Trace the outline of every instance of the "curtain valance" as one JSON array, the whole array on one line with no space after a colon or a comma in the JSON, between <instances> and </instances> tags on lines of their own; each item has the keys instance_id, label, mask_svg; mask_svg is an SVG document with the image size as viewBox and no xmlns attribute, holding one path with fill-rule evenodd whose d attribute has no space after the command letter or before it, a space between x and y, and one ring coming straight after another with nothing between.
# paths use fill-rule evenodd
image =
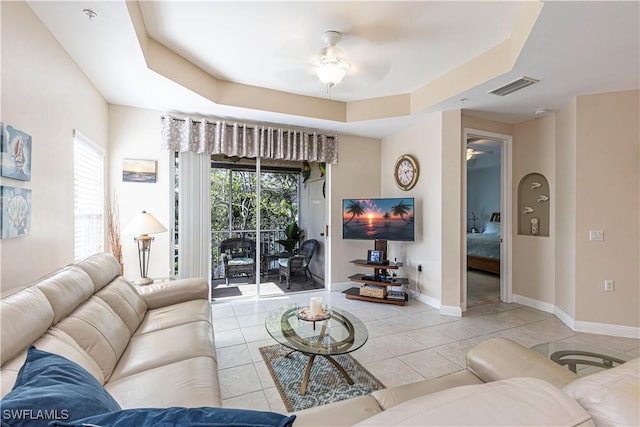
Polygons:
<instances>
[{"instance_id":1,"label":"curtain valance","mask_svg":"<svg viewBox=\"0 0 640 427\"><path fill-rule=\"evenodd\" d=\"M329 135L313 130L280 127L276 125L238 122L203 118L177 117L166 115L161 118L162 148L180 152L188 151L197 153L220 154L233 157L255 158L297 161L322 162L333 164L338 162L338 135Z\"/></svg>"}]
</instances>

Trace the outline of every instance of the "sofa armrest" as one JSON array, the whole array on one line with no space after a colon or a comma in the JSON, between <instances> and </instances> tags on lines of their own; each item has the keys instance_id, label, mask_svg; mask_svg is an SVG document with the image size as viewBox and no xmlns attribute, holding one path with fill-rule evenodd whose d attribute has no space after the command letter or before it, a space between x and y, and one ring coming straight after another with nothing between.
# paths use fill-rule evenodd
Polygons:
<instances>
[{"instance_id":1,"label":"sofa armrest","mask_svg":"<svg viewBox=\"0 0 640 427\"><path fill-rule=\"evenodd\" d=\"M559 365L537 352L508 339L498 337L482 342L470 350L467 354L467 369L482 380L488 382L519 377L533 377L546 381L559 388L563 387L578 378L576 374Z\"/></svg>"},{"instance_id":2,"label":"sofa armrest","mask_svg":"<svg viewBox=\"0 0 640 427\"><path fill-rule=\"evenodd\" d=\"M467 370L463 370L439 377L379 390L372 392L371 396L375 398L382 409L385 410L409 400L425 395L437 392L451 388L465 385L482 384L481 380Z\"/></svg>"},{"instance_id":3,"label":"sofa armrest","mask_svg":"<svg viewBox=\"0 0 640 427\"><path fill-rule=\"evenodd\" d=\"M136 289L147 305L149 309L153 309L191 300L203 299L207 300L209 297L209 286L206 280L202 278L188 278L158 283L146 286L138 286Z\"/></svg>"},{"instance_id":4,"label":"sofa armrest","mask_svg":"<svg viewBox=\"0 0 640 427\"><path fill-rule=\"evenodd\" d=\"M293 424L296 427L313 427L317 426L326 427L330 427L351 426L383 411L378 405L375 399L369 395L364 395L319 406L313 407L292 413L297 416Z\"/></svg>"}]
</instances>

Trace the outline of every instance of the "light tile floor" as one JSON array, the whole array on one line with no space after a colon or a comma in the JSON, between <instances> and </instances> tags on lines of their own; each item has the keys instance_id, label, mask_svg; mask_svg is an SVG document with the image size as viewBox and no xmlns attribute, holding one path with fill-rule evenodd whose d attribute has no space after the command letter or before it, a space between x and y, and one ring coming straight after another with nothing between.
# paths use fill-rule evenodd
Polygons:
<instances>
[{"instance_id":1,"label":"light tile floor","mask_svg":"<svg viewBox=\"0 0 640 427\"><path fill-rule=\"evenodd\" d=\"M500 336L512 339L528 347L551 341L562 341L593 345L633 357L640 357L640 340L574 332L553 315L516 304L495 303L471 307L462 318L440 315L437 310L414 300L403 306L387 305L347 299L341 292L312 291L271 298L212 303L212 309L223 406L286 413L285 407L258 349L276 343L266 332L264 321L267 312L285 303L307 304L311 296L320 296L331 305L348 310L364 322L369 332L369 340L363 347L352 354L359 362L388 387L434 378L464 369L466 352L475 345L491 337Z\"/></svg>"}]
</instances>

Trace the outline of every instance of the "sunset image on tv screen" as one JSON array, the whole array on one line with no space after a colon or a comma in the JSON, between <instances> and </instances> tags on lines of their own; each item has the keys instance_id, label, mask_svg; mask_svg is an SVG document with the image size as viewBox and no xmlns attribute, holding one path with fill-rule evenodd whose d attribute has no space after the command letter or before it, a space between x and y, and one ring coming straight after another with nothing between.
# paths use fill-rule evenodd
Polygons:
<instances>
[{"instance_id":1,"label":"sunset image on tv screen","mask_svg":"<svg viewBox=\"0 0 640 427\"><path fill-rule=\"evenodd\" d=\"M375 199L344 199L342 212L343 226L343 239L377 240L414 241L414 198L377 198Z\"/></svg>"}]
</instances>

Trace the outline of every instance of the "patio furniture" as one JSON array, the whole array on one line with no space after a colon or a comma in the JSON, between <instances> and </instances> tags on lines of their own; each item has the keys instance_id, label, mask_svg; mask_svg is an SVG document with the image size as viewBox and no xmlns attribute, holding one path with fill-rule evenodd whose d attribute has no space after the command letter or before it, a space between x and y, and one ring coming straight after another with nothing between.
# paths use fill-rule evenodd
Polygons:
<instances>
[{"instance_id":1,"label":"patio furniture","mask_svg":"<svg viewBox=\"0 0 640 427\"><path fill-rule=\"evenodd\" d=\"M219 247L224 267L224 276L228 285L230 278L245 275L252 278L255 274L255 241L244 238L230 238L221 242Z\"/></svg>"},{"instance_id":2,"label":"patio furniture","mask_svg":"<svg viewBox=\"0 0 640 427\"><path fill-rule=\"evenodd\" d=\"M295 251L291 257L279 259L279 268L280 282L282 282L282 278L286 277L287 289L290 289L290 278L292 273L299 272L303 272L305 276L305 281L312 277L308 267L311 259L318 245L318 241L314 239L304 241L299 250Z\"/></svg>"}]
</instances>

